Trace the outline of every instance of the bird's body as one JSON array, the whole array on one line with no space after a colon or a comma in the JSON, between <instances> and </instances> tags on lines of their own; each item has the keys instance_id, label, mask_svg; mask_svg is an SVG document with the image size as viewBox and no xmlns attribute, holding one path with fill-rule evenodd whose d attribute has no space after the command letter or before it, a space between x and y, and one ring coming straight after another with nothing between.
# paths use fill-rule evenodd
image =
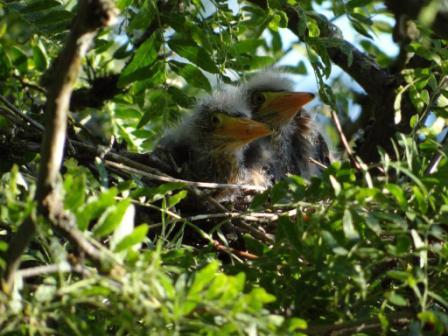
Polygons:
<instances>
[{"instance_id":1,"label":"bird's body","mask_svg":"<svg viewBox=\"0 0 448 336\"><path fill-rule=\"evenodd\" d=\"M230 87L223 91L218 91L202 100L196 107L193 113L182 122L180 126L169 131L161 140L153 153L172 166L176 167L177 175L182 178L197 181L224 183L251 183L250 175L243 163L243 154L245 146L252 141L271 133L270 129L264 124L250 119L251 115L240 92L236 88Z\"/></svg>"},{"instance_id":2,"label":"bird's body","mask_svg":"<svg viewBox=\"0 0 448 336\"><path fill-rule=\"evenodd\" d=\"M310 117L301 107L311 100L315 95L303 92L293 92L293 82L283 73L272 71L265 71L258 74L247 82L242 88L250 107L254 119L267 124L273 128L273 135L256 141L250 145L245 154L246 165L249 169L264 170L275 182L290 173L300 175L305 178L320 174L320 167L310 162L310 158L321 161L318 159L329 156L321 151L328 151L325 141Z\"/></svg>"}]
</instances>

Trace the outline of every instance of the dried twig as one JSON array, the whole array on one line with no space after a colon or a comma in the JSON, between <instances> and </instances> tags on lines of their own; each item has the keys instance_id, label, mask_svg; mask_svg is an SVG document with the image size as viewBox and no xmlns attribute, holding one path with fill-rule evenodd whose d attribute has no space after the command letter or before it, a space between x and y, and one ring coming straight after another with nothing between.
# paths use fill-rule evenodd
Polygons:
<instances>
[{"instance_id":1,"label":"dried twig","mask_svg":"<svg viewBox=\"0 0 448 336\"><path fill-rule=\"evenodd\" d=\"M309 157L308 160L312 163L320 167L320 168L327 169L328 167L319 161L314 159L315 158Z\"/></svg>"},{"instance_id":2,"label":"dried twig","mask_svg":"<svg viewBox=\"0 0 448 336\"><path fill-rule=\"evenodd\" d=\"M230 254L232 254L242 258L250 260L254 260L258 259L258 256L251 253L247 251L241 251L224 245L213 239L212 244L216 250Z\"/></svg>"},{"instance_id":3,"label":"dried twig","mask_svg":"<svg viewBox=\"0 0 448 336\"><path fill-rule=\"evenodd\" d=\"M341 124L339 119L336 113L332 108L331 111L331 116L340 137L342 143L348 155L350 160L356 169L359 170L361 169L361 166L357 159L353 153L343 132Z\"/></svg>"},{"instance_id":4,"label":"dried twig","mask_svg":"<svg viewBox=\"0 0 448 336\"><path fill-rule=\"evenodd\" d=\"M163 182L169 182L182 183L191 186L200 188L215 189L223 189L244 190L259 191L263 191L266 189L264 187L252 185L228 184L215 183L207 182L199 182L180 179L170 177L162 175L158 175L134 168L121 163L114 162L109 160L105 160L105 165L111 167L119 169L122 171L137 175L153 180Z\"/></svg>"}]
</instances>

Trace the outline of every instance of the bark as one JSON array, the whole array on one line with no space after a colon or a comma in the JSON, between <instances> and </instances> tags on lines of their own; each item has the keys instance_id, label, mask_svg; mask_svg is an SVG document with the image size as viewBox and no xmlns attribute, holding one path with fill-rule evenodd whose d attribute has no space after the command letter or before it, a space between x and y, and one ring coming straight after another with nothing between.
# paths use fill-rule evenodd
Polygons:
<instances>
[{"instance_id":1,"label":"bark","mask_svg":"<svg viewBox=\"0 0 448 336\"><path fill-rule=\"evenodd\" d=\"M63 211L63 205L58 191L59 183L59 171L61 166L66 138L67 116L71 94L80 70L82 58L85 54L98 29L109 25L115 21L116 11L113 3L108 0L80 0L78 4L78 13L74 20L67 40L63 48L45 77L47 89L47 100L45 114L45 131L42 142L40 167L36 193L36 199L38 207L38 214L48 218L50 222L63 231L69 234L69 238L76 240L80 235L73 227L72 219ZM21 257L35 233L37 219L35 214L29 217L20 227L10 242L6 260L7 264L4 276L4 290L9 291L13 283L15 273L20 264ZM97 253L85 240L78 240L85 251L95 257Z\"/></svg>"}]
</instances>

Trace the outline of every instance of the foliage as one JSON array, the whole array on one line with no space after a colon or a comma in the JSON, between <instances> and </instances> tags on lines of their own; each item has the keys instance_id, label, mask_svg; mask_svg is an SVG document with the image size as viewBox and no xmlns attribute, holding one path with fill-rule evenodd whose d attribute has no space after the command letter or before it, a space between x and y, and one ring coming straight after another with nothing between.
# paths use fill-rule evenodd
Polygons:
<instances>
[{"instance_id":1,"label":"foliage","mask_svg":"<svg viewBox=\"0 0 448 336\"><path fill-rule=\"evenodd\" d=\"M292 175L253 199L249 208L241 212L204 214L184 212L195 192L184 183L151 184L139 177L109 168L100 154L94 161L69 141L63 170L61 192L66 210L73 215L86 240L97 247L111 269L99 267L43 218L38 218L38 231L24 256L13 293L0 293L0 335L45 334L153 334L256 335L344 334L443 335L448 332L448 251L447 232L448 212L448 165L444 153L435 173L429 174L436 154L446 152L447 85L448 61L446 37L438 33L438 14L447 15L441 2L419 3L417 15L397 8L388 1L241 1L231 7L227 1L184 1L118 0L121 17L118 25L101 31L87 55L71 103L69 138L101 148L107 144L137 152L149 152L163 132L186 114L196 100L218 84L234 82L237 77L281 62L290 51L281 35L288 29L299 37L289 49L301 49L311 66L302 59L285 67L290 73L315 75L322 101L337 113L352 144L370 132L372 117L393 129L395 135L376 161L354 168L345 157L329 166L321 176L308 181ZM41 132L16 112L42 123L46 98L45 75L58 54L77 8L75 1L44 0L0 1L0 95L6 100L0 100L0 270L5 270L5 253L11 238L27 217L36 215L35 191ZM343 79L330 77L335 61L355 79L360 55L322 15L323 10L330 19L347 18L357 35L357 43L384 72L392 76L390 83L375 83L389 92L369 90L371 83L359 83L367 91L362 94L344 84ZM373 38L379 34L393 35L401 50L397 57L389 56ZM320 116L329 129L336 147L340 139L328 116ZM354 103L360 103L361 115L355 118L347 109ZM363 144L358 144L356 154L363 157ZM407 31L397 24L406 19ZM241 230L241 225L251 226L253 231ZM244 258L246 250L252 258Z\"/></svg>"}]
</instances>

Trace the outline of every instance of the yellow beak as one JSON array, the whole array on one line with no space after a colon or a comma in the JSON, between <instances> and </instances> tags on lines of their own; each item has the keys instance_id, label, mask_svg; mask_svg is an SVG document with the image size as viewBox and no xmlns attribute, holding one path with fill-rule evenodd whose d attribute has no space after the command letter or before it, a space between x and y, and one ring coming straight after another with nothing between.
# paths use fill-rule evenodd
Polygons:
<instances>
[{"instance_id":1,"label":"yellow beak","mask_svg":"<svg viewBox=\"0 0 448 336\"><path fill-rule=\"evenodd\" d=\"M314 94L306 92L265 92L264 94L266 99L258 111L259 120L267 123L272 127L278 127L283 125L290 121L300 109L303 106L309 102L314 98Z\"/></svg>"},{"instance_id":2,"label":"yellow beak","mask_svg":"<svg viewBox=\"0 0 448 336\"><path fill-rule=\"evenodd\" d=\"M215 136L244 144L248 143L258 138L266 136L272 133L272 131L269 126L263 123L250 119L246 118L234 117L226 115L221 117L221 124L214 132Z\"/></svg>"}]
</instances>

